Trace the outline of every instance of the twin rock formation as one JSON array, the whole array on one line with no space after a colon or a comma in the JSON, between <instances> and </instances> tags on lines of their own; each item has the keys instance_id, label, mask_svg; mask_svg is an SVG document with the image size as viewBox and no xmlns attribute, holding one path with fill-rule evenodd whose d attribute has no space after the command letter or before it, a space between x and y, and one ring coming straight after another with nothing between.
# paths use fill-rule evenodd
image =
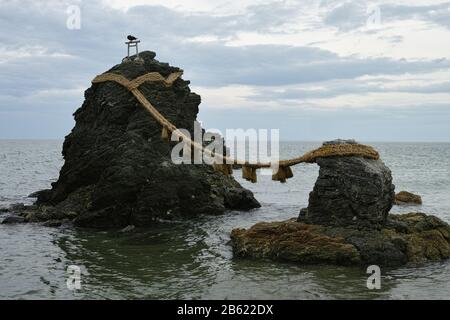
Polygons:
<instances>
[{"instance_id":1,"label":"twin rock formation","mask_svg":"<svg viewBox=\"0 0 450 320\"><path fill-rule=\"evenodd\" d=\"M140 226L150 225L156 220L177 217L192 217L202 214L219 214L228 209L247 210L261 206L250 191L245 189L232 177L216 172L209 165L175 165L170 158L172 145L161 140L161 127L126 89L114 82L96 83L86 91L84 104L74 114L76 125L65 139L62 152L65 162L58 179L50 189L36 192L36 205L18 207L19 219L29 222L44 222L57 226L63 221L72 221L77 226L99 228L122 228L129 225ZM234 229L231 236L234 253L238 256L278 259L303 263L321 263L344 264L375 263L385 265L397 265L412 261L435 260L450 257L450 227L438 218L422 214L388 215L395 199L391 171L381 161L357 157L318 158L316 162L320 167L319 177L310 196L308 208L302 209L299 218L281 222L257 224L248 230ZM189 82L179 78L169 87L157 82L146 82L139 87L143 95L172 123L193 133L201 97L188 89ZM119 74L131 80L150 72L158 72L164 77L181 70L154 59L156 54L147 51L140 54L141 63L128 62L117 65L107 72ZM330 143L356 143L353 141L335 141Z\"/></svg>"}]
</instances>

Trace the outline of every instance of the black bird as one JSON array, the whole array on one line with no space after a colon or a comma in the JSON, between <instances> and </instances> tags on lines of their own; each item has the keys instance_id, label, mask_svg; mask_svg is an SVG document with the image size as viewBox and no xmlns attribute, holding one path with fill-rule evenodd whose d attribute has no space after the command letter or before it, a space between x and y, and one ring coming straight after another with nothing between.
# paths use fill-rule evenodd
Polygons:
<instances>
[{"instance_id":1,"label":"black bird","mask_svg":"<svg viewBox=\"0 0 450 320\"><path fill-rule=\"evenodd\" d=\"M137 38L131 35L128 35L127 38L130 42L131 41L137 40Z\"/></svg>"}]
</instances>

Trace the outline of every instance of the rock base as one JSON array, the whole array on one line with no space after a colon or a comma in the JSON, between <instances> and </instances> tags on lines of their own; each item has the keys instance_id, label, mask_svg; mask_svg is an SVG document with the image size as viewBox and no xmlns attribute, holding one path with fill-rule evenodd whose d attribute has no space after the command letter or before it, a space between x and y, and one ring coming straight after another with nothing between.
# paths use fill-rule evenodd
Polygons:
<instances>
[{"instance_id":1,"label":"rock base","mask_svg":"<svg viewBox=\"0 0 450 320\"><path fill-rule=\"evenodd\" d=\"M231 234L232 244L235 256L258 258L269 258L275 260L282 260L295 262L305 264L314 264L321 263L347 265L356 264L360 262L360 255L354 246L346 243L343 238L327 236L321 226L296 222L294 218L283 222L262 222L258 223L247 230L243 229L234 229Z\"/></svg>"},{"instance_id":2,"label":"rock base","mask_svg":"<svg viewBox=\"0 0 450 320\"><path fill-rule=\"evenodd\" d=\"M371 230L357 229L350 227L337 227L316 225L299 222L294 219L281 222L264 222L258 223L249 229L234 229L231 234L232 244L235 256L255 258L266 258L274 260L289 261L301 264L318 264L359 265L376 264L382 266L397 266L412 262L439 261L450 257L450 226L439 218L421 213L410 213L402 215L390 215L386 225L380 230Z\"/></svg>"}]
</instances>

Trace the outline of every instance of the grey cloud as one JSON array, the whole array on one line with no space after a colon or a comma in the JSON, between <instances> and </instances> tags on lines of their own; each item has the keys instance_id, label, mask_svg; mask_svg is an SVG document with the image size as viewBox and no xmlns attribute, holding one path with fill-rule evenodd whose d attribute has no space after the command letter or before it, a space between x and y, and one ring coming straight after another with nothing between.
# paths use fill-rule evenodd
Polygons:
<instances>
[{"instance_id":1,"label":"grey cloud","mask_svg":"<svg viewBox=\"0 0 450 320\"><path fill-rule=\"evenodd\" d=\"M326 24L335 26L343 30L347 30L357 28L365 24L367 19L366 10L367 12L367 5L363 3L359 2L346 2L335 7L328 12L324 19L324 21Z\"/></svg>"},{"instance_id":2,"label":"grey cloud","mask_svg":"<svg viewBox=\"0 0 450 320\"><path fill-rule=\"evenodd\" d=\"M145 5L133 7L127 13L134 21L152 26L148 30L154 34L163 35L165 34L176 35L180 37L194 37L202 34L215 35L221 37L232 37L238 32L247 31L266 32L290 22L295 21L301 12L302 6L298 3L291 3L287 1L279 1L267 4L254 5L247 7L244 13L224 16L216 15L210 15L191 13L183 13L178 11L174 11L161 6L155 6Z\"/></svg>"},{"instance_id":3,"label":"grey cloud","mask_svg":"<svg viewBox=\"0 0 450 320\"><path fill-rule=\"evenodd\" d=\"M238 30L264 30L284 23L292 14L283 3L271 10L269 5L253 6L244 14L224 17L193 14L185 14L159 6L146 6L134 7L126 12L111 9L90 1L81 3L82 30L69 30L65 27L67 16L65 11L69 3L54 2L43 10L40 2L28 1L24 4L18 1L0 2L0 28L9 32L0 34L1 49L13 53L26 47L41 46L50 54L55 52L72 55L72 59L53 57L49 56L45 57L17 58L0 65L0 70L4 76L0 80L2 94L22 95L25 87L27 91L55 86L64 88L85 83L97 73L103 71L109 66L120 61L125 54L123 40L127 34L132 33L141 37L144 44L157 52L160 58L166 57L174 63L205 65L209 62L223 64L235 64L244 57L255 56L257 63L267 63L269 53L259 52L255 50L236 50L228 49L222 45L211 47L209 52L203 50L202 46L182 42L190 37L206 34L215 34L221 37L230 36ZM222 50L229 52L229 57L221 53L221 61L211 58L218 55ZM305 54L313 55L313 50L303 50ZM208 82L208 75L202 74L201 78ZM281 53L287 49L280 48ZM322 55L327 53L316 52Z\"/></svg>"},{"instance_id":4,"label":"grey cloud","mask_svg":"<svg viewBox=\"0 0 450 320\"><path fill-rule=\"evenodd\" d=\"M227 110L214 110L214 112L204 112L200 115L206 128L217 128L225 132L227 124L234 128L247 128L252 125L256 128L280 129L281 140L293 140L322 141L337 138L354 138L360 141L449 141L450 131L448 124L450 120L450 110L449 105L412 105L407 108L393 108L389 106L381 106L375 109L306 109L302 108L290 109L288 115L275 110L259 110L256 118L254 111L239 110L239 117L234 113ZM247 119L252 119L251 125Z\"/></svg>"},{"instance_id":5,"label":"grey cloud","mask_svg":"<svg viewBox=\"0 0 450 320\"><path fill-rule=\"evenodd\" d=\"M286 101L290 100L297 101L304 99L332 98L348 94L352 94L361 95L371 93L420 93L424 94L443 93L450 93L450 81L422 86L416 85L397 87L386 87L382 85L383 79L375 84L370 84L365 80L335 80L315 83L322 88L313 90L308 87L284 90L283 92L269 88L268 87L247 98L253 101ZM384 83L390 83L385 78Z\"/></svg>"},{"instance_id":6,"label":"grey cloud","mask_svg":"<svg viewBox=\"0 0 450 320\"><path fill-rule=\"evenodd\" d=\"M271 86L324 81L335 79L350 79L365 75L396 74L412 73L450 68L450 61L446 60L434 61L419 61L411 62L404 60L397 60L386 58L371 58L361 59L354 57L341 57L324 50L313 48L266 45L242 47L226 47L216 44L197 45L193 48L189 46L181 46L175 54L182 64L191 66L192 80L199 85L205 85L216 86L234 83L238 84ZM183 50L195 50L196 59L193 52Z\"/></svg>"},{"instance_id":7,"label":"grey cloud","mask_svg":"<svg viewBox=\"0 0 450 320\"><path fill-rule=\"evenodd\" d=\"M407 72L418 72L450 67L448 61L435 62L431 61L418 62L398 61L390 59L372 59L342 58L333 53L316 48L269 45L230 47L217 42L207 44L183 42L187 34L194 35L206 30L218 32L228 24L237 20L236 16L227 17L185 16L181 13L163 7L143 6L130 9L127 13L98 6L90 2L82 6L82 30L69 31L65 27L66 14L63 7L58 7L49 12L35 14L26 19L31 14L22 6L16 10L8 8L16 13L0 21L0 28L11 30L8 37L3 36L8 50L27 45L43 45L51 52L60 52L70 54L73 58L44 57L18 60L13 63L0 65L3 74L7 75L0 80L2 94L22 95L24 87L27 91L51 87L69 88L86 84L95 74L103 71L109 66L120 61L125 50L122 40L127 33L134 33L142 37L143 44L158 52L158 59L169 61L184 68L187 76L197 85L206 86L220 86L230 84L269 85L281 85L322 81L333 79L350 79L366 74L399 74ZM264 6L252 7L251 12L262 12L266 14L270 7ZM18 17L27 23L12 30L10 26L18 23ZM282 16L274 22L287 20ZM30 28L35 29L31 35L27 35ZM258 24L253 22L243 25L247 26ZM23 79L25 72L27 77Z\"/></svg>"},{"instance_id":8,"label":"grey cloud","mask_svg":"<svg viewBox=\"0 0 450 320\"><path fill-rule=\"evenodd\" d=\"M353 1L341 3L333 1L325 7L330 8L324 19L324 23L338 28L342 31L347 31L359 28L365 26L369 15L368 9L376 5L380 10L381 18L381 22L392 21L397 21L409 19L413 19L427 21L441 25L450 29L450 2L431 5L409 5L387 4L379 4L373 1L369 1L353 2Z\"/></svg>"},{"instance_id":9,"label":"grey cloud","mask_svg":"<svg viewBox=\"0 0 450 320\"><path fill-rule=\"evenodd\" d=\"M294 21L301 12L302 6L283 2L275 6L269 4L250 7L245 13L228 16L210 16L202 14L186 14L158 6L146 6L136 7L124 12L101 6L95 1L86 1L81 4L82 20L82 30L68 30L65 26L67 16L65 10L68 2L51 1L42 8L42 2L32 1L0 1L0 29L8 31L0 33L0 56L3 49L12 52L21 48L40 46L46 50L47 55L27 57L14 57L10 61L0 64L0 137L20 136L23 129L32 136L44 137L54 135L62 136L69 131L73 123L70 115L80 104L84 96L75 94L33 98L37 92L48 89L63 90L88 87L92 78L120 61L125 54L124 38L129 33L138 35L142 40L143 47L156 51L158 59L182 67L185 71L185 78L192 80L193 85L216 87L234 84L258 86L281 86L293 84L323 84L327 89L319 94L323 97L332 97L344 93L362 93L381 90L353 80L358 77L366 75L418 73L450 68L450 62L444 59L439 61L412 61L377 58L340 57L331 52L317 48L271 45L229 47L220 42L204 43L195 43L183 41L195 36L214 35L221 39L235 36L237 32L244 31L270 32L274 29ZM289 90L284 94L265 92L251 98L257 101L281 101L314 96L318 94L299 90ZM221 117L221 111L211 111L207 109L200 114L209 121L220 120L231 125L237 121L235 116L227 120L227 116ZM318 111L299 112L290 114L292 129L299 125L292 119L320 119ZM264 127L275 120L289 121L275 113L262 113L255 124ZM347 13L342 9L328 15L328 23L345 25ZM423 88L408 88L404 90L421 90L425 93L448 92L449 83ZM441 119L449 120L450 116L436 106L436 114ZM354 120L370 116L369 111L362 111L353 116ZM240 117L243 124L248 123L249 116L243 110ZM428 106L420 106L414 114L415 119L419 119L420 111ZM334 115L342 119L349 114L343 111ZM53 53L67 53L68 57L52 56ZM300 120L302 125L308 126L307 120ZM402 17L414 13L402 12ZM360 8L349 9L359 13ZM300 136L290 129L293 136ZM326 122L331 126L331 118ZM324 2L333 4L336 9L335 2Z\"/></svg>"},{"instance_id":10,"label":"grey cloud","mask_svg":"<svg viewBox=\"0 0 450 320\"><path fill-rule=\"evenodd\" d=\"M421 19L426 21L430 21L437 24L445 27L450 29L450 2L442 3L442 4L426 6L410 6L388 5L382 9L386 9L386 14L391 18L397 17L408 18L414 18Z\"/></svg>"}]
</instances>

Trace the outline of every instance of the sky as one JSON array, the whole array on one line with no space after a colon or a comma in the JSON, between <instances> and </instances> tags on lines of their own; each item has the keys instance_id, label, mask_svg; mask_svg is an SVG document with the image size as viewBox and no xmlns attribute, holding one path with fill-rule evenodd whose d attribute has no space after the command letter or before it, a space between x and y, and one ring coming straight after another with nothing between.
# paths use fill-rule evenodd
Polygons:
<instances>
[{"instance_id":1,"label":"sky","mask_svg":"<svg viewBox=\"0 0 450 320\"><path fill-rule=\"evenodd\" d=\"M191 89L202 97L198 118L206 129L279 129L282 140L302 140L317 141L338 138L352 138L361 141L450 141L450 2L429 0L402 1L266 0L215 1L207 0L105 0L101 1L61 0L0 0L0 139L30 139L63 138L74 127L73 114L83 103L84 93L93 78L121 61L126 54L125 37L130 33L141 39L141 49L155 51L159 60L184 69L184 79L191 80Z\"/></svg>"}]
</instances>

